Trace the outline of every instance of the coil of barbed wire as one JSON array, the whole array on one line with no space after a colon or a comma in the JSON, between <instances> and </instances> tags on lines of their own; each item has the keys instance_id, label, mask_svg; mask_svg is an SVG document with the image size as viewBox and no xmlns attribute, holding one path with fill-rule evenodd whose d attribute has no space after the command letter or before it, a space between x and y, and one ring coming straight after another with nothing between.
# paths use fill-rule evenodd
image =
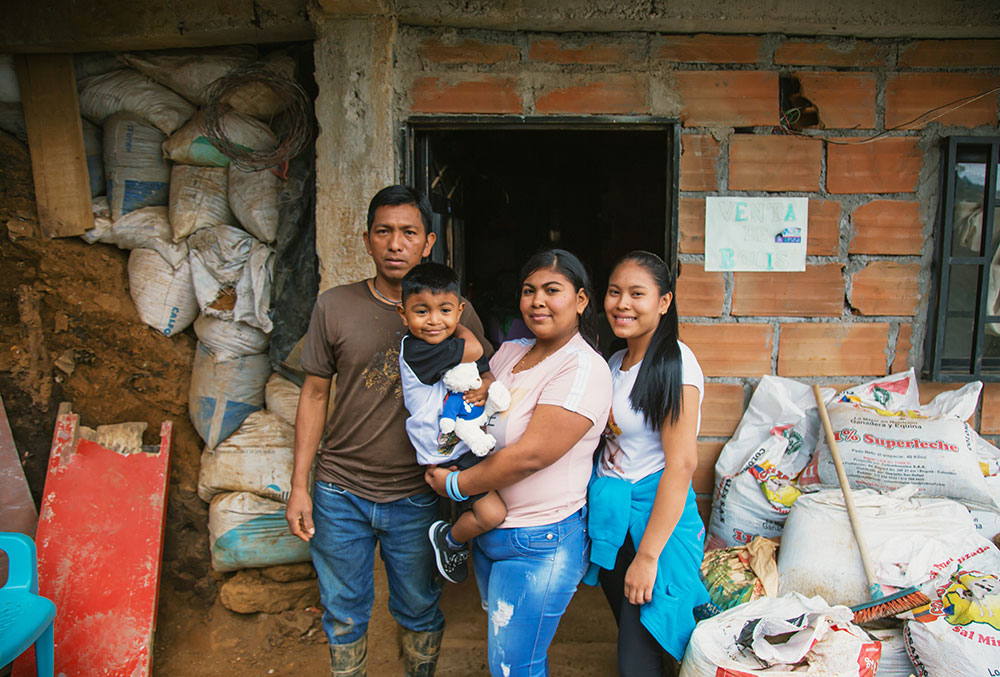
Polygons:
<instances>
[{"instance_id":1,"label":"coil of barbed wire","mask_svg":"<svg viewBox=\"0 0 1000 677\"><path fill-rule=\"evenodd\" d=\"M294 80L277 73L266 65L258 62L241 67L214 81L205 91L204 124L207 139L217 150L229 157L234 165L244 170L255 171L279 165L295 157L305 149L312 139L312 116L309 98L303 88ZM272 130L277 138L275 148L256 150L237 144L227 137L223 122L224 115L231 110L228 100L235 92L251 83L258 83L270 89L285 105L272 122Z\"/></svg>"}]
</instances>

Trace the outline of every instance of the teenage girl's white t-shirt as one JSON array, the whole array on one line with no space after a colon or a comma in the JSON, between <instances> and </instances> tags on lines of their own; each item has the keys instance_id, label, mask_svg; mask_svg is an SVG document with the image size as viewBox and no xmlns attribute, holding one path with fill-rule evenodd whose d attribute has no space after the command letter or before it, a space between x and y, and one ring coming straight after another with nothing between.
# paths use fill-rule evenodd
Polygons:
<instances>
[{"instance_id":1,"label":"teenage girl's white t-shirt","mask_svg":"<svg viewBox=\"0 0 1000 677\"><path fill-rule=\"evenodd\" d=\"M637 363L627 370L622 370L621 366L626 350L620 350L609 359L613 387L612 406L604 436L606 444L597 467L597 476L612 476L634 482L660 470L665 466L664 450L660 433L646 424L641 413L633 409L629 398L642 362ZM704 391L704 376L699 364L689 347L678 340L682 361L682 384L696 387L698 391L698 411L697 430L700 430L700 408Z\"/></svg>"},{"instance_id":2,"label":"teenage girl's white t-shirt","mask_svg":"<svg viewBox=\"0 0 1000 677\"><path fill-rule=\"evenodd\" d=\"M567 344L532 368L513 374L513 369L535 341L522 339L504 342L490 361L491 373L511 391L511 406L492 418L485 429L497 439L496 453L503 453L503 448L518 441L524 433L537 405L555 405L585 417L593 423L582 438L564 455L551 465L512 485L497 491L507 506L507 517L501 528L537 526L555 523L579 510L585 503L593 456L606 422L611 402L611 381L607 362L577 333Z\"/></svg>"}]
</instances>

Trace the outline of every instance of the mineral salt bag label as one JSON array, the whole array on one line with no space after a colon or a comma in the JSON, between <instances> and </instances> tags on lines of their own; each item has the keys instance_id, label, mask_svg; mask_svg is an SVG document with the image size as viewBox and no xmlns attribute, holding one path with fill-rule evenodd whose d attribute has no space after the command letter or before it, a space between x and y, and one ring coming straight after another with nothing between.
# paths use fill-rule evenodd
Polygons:
<instances>
[{"instance_id":1,"label":"mineral salt bag label","mask_svg":"<svg viewBox=\"0 0 1000 677\"><path fill-rule=\"evenodd\" d=\"M905 622L904 639L908 653L919 677L994 677L1000 674L1000 564L1000 554L991 542L974 536L966 546L947 560L936 563L933 568L937 575L922 588L932 602L911 611L912 619Z\"/></svg>"},{"instance_id":2,"label":"mineral salt bag label","mask_svg":"<svg viewBox=\"0 0 1000 677\"><path fill-rule=\"evenodd\" d=\"M833 402L829 407L830 420L847 475L853 487L887 491L909 484L917 485L922 495L943 497L998 508L988 488L975 452L975 442L971 428L963 421L949 417L925 417L914 411L895 412L863 405L846 397L849 401ZM838 486L836 471L825 440L821 439L813 460L820 485Z\"/></svg>"}]
</instances>

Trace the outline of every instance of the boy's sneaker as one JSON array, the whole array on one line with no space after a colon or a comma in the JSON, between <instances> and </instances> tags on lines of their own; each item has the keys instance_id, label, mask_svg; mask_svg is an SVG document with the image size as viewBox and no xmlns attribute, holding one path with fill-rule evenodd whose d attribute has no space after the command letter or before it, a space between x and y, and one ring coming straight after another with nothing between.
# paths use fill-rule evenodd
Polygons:
<instances>
[{"instance_id":1,"label":"boy's sneaker","mask_svg":"<svg viewBox=\"0 0 1000 677\"><path fill-rule=\"evenodd\" d=\"M428 533L431 544L434 551L437 568L441 575L447 580L454 583L461 583L468 577L468 567L469 547L465 546L458 550L454 550L448 545L446 537L450 529L450 524L442 519L432 524Z\"/></svg>"}]
</instances>

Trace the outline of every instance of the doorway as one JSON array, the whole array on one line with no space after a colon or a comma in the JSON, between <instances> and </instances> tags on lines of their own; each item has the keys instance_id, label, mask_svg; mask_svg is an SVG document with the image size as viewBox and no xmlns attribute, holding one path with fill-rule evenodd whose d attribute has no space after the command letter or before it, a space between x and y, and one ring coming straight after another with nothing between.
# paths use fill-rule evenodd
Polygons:
<instances>
[{"instance_id":1,"label":"doorway","mask_svg":"<svg viewBox=\"0 0 1000 677\"><path fill-rule=\"evenodd\" d=\"M473 303L493 344L527 335L518 311L519 269L530 255L541 249L560 246L582 259L593 279L597 312L603 317L602 300L612 265L622 255L636 248L660 254L676 272L678 128L673 122L642 118L570 119L412 118L407 125L406 180L430 197L434 216L433 229L439 239L431 259L452 266L459 275L464 295ZM605 321L598 321L602 352L609 354L611 334Z\"/></svg>"}]
</instances>

